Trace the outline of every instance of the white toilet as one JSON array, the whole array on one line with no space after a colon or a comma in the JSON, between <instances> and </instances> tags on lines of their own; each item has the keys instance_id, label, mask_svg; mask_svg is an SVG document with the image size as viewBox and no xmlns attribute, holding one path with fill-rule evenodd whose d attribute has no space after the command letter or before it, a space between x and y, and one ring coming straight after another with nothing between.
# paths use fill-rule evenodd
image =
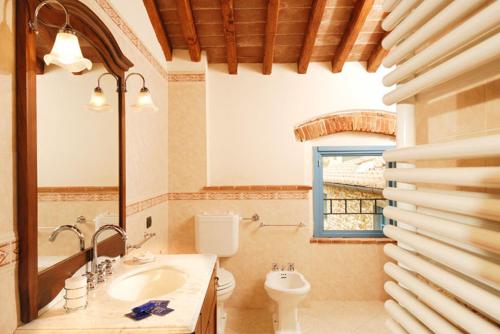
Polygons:
<instances>
[{"instance_id":1,"label":"white toilet","mask_svg":"<svg viewBox=\"0 0 500 334\"><path fill-rule=\"evenodd\" d=\"M309 293L311 286L301 273L294 271L278 271L270 271L266 276L265 284L265 288L270 298L274 300L277 304L277 311L274 315L274 325L276 334L300 334L301 330L298 320L298 303Z\"/></svg>"},{"instance_id":2,"label":"white toilet","mask_svg":"<svg viewBox=\"0 0 500 334\"><path fill-rule=\"evenodd\" d=\"M232 213L220 214L208 214L204 213L195 216L195 232L196 252L206 254L214 254L220 257L228 257L233 256L237 252L239 245L239 228L240 216ZM227 318L227 314L224 310L224 303L232 294L236 285L234 277L231 273L218 265L216 274L218 278L217 285L217 334L223 334L225 327Z\"/></svg>"}]
</instances>

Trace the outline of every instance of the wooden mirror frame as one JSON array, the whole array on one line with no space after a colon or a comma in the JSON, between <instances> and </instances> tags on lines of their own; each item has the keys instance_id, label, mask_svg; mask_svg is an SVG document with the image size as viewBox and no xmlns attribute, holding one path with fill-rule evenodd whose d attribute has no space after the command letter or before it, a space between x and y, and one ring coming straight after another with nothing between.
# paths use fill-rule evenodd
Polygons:
<instances>
[{"instance_id":1,"label":"wooden mirror frame","mask_svg":"<svg viewBox=\"0 0 500 334\"><path fill-rule=\"evenodd\" d=\"M29 24L34 15L34 10L41 0L19 0L15 2L16 24L16 79L17 83L16 96L16 111L17 181L17 221L19 245L19 260L18 279L22 322L26 323L38 317L38 311L52 300L64 286L64 280L72 275L92 258L92 247L72 256L38 273L38 247L37 236L38 232L37 161L36 87L37 62L36 45L36 34L30 29ZM71 18L71 26L78 32L78 36L95 47L106 68L117 77L119 120L119 218L120 226L125 229L126 206L125 197L126 192L125 147L125 92L124 88L125 72L134 65L123 54L109 29L90 9L78 0L59 0L67 9ZM100 254L116 256L124 253L123 243L120 236L116 235L99 243ZM43 11L48 22L61 22L62 11L48 9Z\"/></svg>"}]
</instances>

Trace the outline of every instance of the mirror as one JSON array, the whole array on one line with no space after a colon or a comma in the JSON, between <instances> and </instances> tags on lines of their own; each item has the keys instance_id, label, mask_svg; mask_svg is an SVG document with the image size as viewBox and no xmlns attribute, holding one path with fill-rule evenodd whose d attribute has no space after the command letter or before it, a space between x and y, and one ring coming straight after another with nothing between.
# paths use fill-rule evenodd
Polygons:
<instances>
[{"instance_id":1,"label":"mirror","mask_svg":"<svg viewBox=\"0 0 500 334\"><path fill-rule=\"evenodd\" d=\"M39 13L40 22L38 32L33 31L33 15L40 0L27 0L16 2L16 146L17 158L16 165L17 213L19 245L18 279L21 321L26 323L38 317L38 312L55 298L64 286L64 281L88 263L92 257L90 238L95 228L95 218L102 213L110 213L105 220L97 220L97 224L114 223L126 230L125 211L126 186L125 145L125 92L123 88L125 73L134 65L122 52L112 33L93 11L80 1L68 0L59 0L69 14L71 26L77 34L83 55L93 63L92 70L73 74L52 66L44 67L43 56L50 51L60 26L65 23L65 12L58 6L45 6ZM116 79L108 75L100 81L111 109L109 113L89 111L86 106L97 83L98 76L105 72L111 72ZM99 241L99 255L116 256L124 254L124 246L118 234ZM52 244L48 239L54 227L61 224L76 225L84 235L86 249L82 252L76 234L62 230ZM52 257L48 263L43 261L42 257ZM77 217L84 216L86 221Z\"/></svg>"},{"instance_id":2,"label":"mirror","mask_svg":"<svg viewBox=\"0 0 500 334\"><path fill-rule=\"evenodd\" d=\"M81 247L90 248L93 233L101 226L107 224L119 224L119 123L117 81L111 76L105 76L101 81L101 86L111 107L110 111L92 111L87 106L92 92L100 75L109 71L102 64L94 63L92 70L76 75L56 66L48 66L36 77L37 91L37 159L38 201L38 271L43 270L81 251ZM79 240L78 229L83 236L83 244ZM77 229L69 229L64 225L72 225Z\"/></svg>"}]
</instances>

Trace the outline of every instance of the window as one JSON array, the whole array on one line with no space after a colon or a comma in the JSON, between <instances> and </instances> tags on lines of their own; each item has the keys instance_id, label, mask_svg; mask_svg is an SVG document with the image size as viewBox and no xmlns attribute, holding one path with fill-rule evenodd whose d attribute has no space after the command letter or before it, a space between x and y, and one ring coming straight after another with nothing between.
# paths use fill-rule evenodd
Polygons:
<instances>
[{"instance_id":1,"label":"window","mask_svg":"<svg viewBox=\"0 0 500 334\"><path fill-rule=\"evenodd\" d=\"M385 186L385 181L383 177L383 171L386 164L382 157L382 153L389 147L314 147L314 181L313 188L314 222L314 237L383 237L382 227L387 223L382 213L383 209L389 202L382 196L382 191Z\"/></svg>"}]
</instances>

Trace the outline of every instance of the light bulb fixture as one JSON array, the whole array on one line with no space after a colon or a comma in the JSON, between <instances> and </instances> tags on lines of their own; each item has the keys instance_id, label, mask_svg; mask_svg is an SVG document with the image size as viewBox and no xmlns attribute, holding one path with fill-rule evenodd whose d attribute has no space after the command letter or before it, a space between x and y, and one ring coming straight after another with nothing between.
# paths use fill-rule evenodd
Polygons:
<instances>
[{"instance_id":1,"label":"light bulb fixture","mask_svg":"<svg viewBox=\"0 0 500 334\"><path fill-rule=\"evenodd\" d=\"M123 91L127 93L127 88L126 84L128 80L131 76L139 76L142 80L142 87L139 92L138 96L135 103L130 106L135 111L139 112L146 111L158 111L158 109L154 103L151 94L149 90L145 85L145 79L143 75L139 73L135 72L127 75L125 78L123 85ZM111 105L107 103L107 100L102 89L100 84L101 80L104 76L109 75L115 78L118 84L120 79L112 73L107 72L102 74L98 77L98 81L97 86L93 91L89 102L87 105L87 109L94 111L107 111L111 110ZM118 85L117 91L120 91L120 87Z\"/></svg>"},{"instance_id":2,"label":"light bulb fixture","mask_svg":"<svg viewBox=\"0 0 500 334\"><path fill-rule=\"evenodd\" d=\"M107 103L107 101L106 96L105 96L100 84L102 77L107 76L105 75L109 75L113 76L117 81L117 77L112 74L107 72L102 74L98 77L98 82L97 87L95 87L93 92L92 92L90 100L87 106L88 109L94 111L111 111L112 107L111 105Z\"/></svg>"},{"instance_id":3,"label":"light bulb fixture","mask_svg":"<svg viewBox=\"0 0 500 334\"><path fill-rule=\"evenodd\" d=\"M139 93L135 103L131 106L133 110L138 112L145 111L158 111L157 107L153 102L151 94L149 90L145 85L145 79L143 75L139 73L134 72L127 75L125 79L125 93L126 91L126 83L129 78L134 75L139 76L142 80L142 87Z\"/></svg>"},{"instance_id":4,"label":"light bulb fixture","mask_svg":"<svg viewBox=\"0 0 500 334\"><path fill-rule=\"evenodd\" d=\"M42 7L48 4L57 4L63 9L65 16L65 24L61 27L59 27L40 21L41 23L50 27L57 27L59 30L56 36L55 41L50 53L45 55L43 58L47 65L54 64L59 66L71 72L79 72L86 69L89 70L92 68L92 62L88 59L84 58L81 49L78 38L74 29L72 29L69 23L69 14L64 6L58 0L44 0L35 8L34 20L29 24L34 32L38 32L38 16Z\"/></svg>"}]
</instances>

